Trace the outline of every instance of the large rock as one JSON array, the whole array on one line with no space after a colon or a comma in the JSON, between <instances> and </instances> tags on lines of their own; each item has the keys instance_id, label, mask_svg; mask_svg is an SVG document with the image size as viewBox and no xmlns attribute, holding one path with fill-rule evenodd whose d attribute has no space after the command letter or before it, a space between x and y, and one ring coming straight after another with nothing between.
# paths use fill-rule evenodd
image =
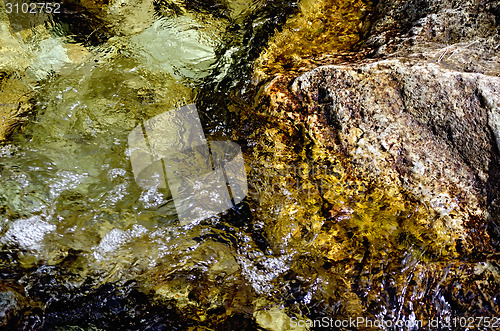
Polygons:
<instances>
[{"instance_id":1,"label":"large rock","mask_svg":"<svg viewBox=\"0 0 500 331\"><path fill-rule=\"evenodd\" d=\"M439 1L431 0L417 0L413 1L395 0L383 0L378 2L373 13L374 19L368 38L364 41L363 46L373 48L377 57L399 56L415 58L422 58L432 62L436 62L443 66L461 71L482 73L496 75L500 75L500 58L498 54L498 45L500 41L499 28L499 1L467 0L456 1L450 0Z\"/></svg>"},{"instance_id":2,"label":"large rock","mask_svg":"<svg viewBox=\"0 0 500 331\"><path fill-rule=\"evenodd\" d=\"M440 215L446 217L451 227L474 229L474 235L469 238L471 247L479 245L477 240L488 238L488 234L482 230L478 233L477 222L487 223L490 218L498 220L498 214L494 207L499 202L494 198L499 189L498 172L498 124L500 97L500 78L481 74L459 72L447 69L435 63L393 59L366 64L321 67L296 79L292 86L292 90L297 98L307 105L307 120L313 128L322 122L322 130L312 136L316 139L324 141L339 153L347 155L360 174L365 178L397 185ZM311 114L321 115L312 119Z\"/></svg>"},{"instance_id":3,"label":"large rock","mask_svg":"<svg viewBox=\"0 0 500 331\"><path fill-rule=\"evenodd\" d=\"M488 251L498 242L500 211L499 130L500 76L498 3L491 1L388 1L377 1L371 14L372 22L365 39L360 45L360 53L371 57L345 63L346 56L332 56L330 62L337 63L343 60L344 64L323 66L306 73L294 80L292 76L279 76L264 88L264 96L261 111L268 117L265 121L281 121L272 135L282 134L294 137L291 141L270 141L274 149L284 149L269 158L270 162L285 163L297 158L282 159L281 155L294 152L299 147L287 148L287 144L301 144L297 138L303 135L312 140L312 151L321 151L316 154L309 152L309 158L322 153L345 157L357 178L376 183L392 192L398 192L422 205L441 222L429 221L428 227L447 229L438 231L454 242L459 252ZM266 136L260 136L258 144L266 144ZM298 133L298 126L303 126L306 133ZM317 197L328 201L324 192ZM270 128L259 128L267 133ZM254 150L260 155L259 147Z\"/></svg>"},{"instance_id":4,"label":"large rock","mask_svg":"<svg viewBox=\"0 0 500 331\"><path fill-rule=\"evenodd\" d=\"M314 309L309 318L327 316L344 317L367 316L392 319L412 315L421 320L452 315L462 316L498 315L498 253L500 214L500 146L499 142L500 68L498 3L493 1L380 0L376 2L369 17L371 24L363 39L351 53L339 54L334 47L320 55L296 61L308 69L317 64L324 64L297 77L294 72L277 75L263 87L258 111L252 110L244 119L255 123L249 128L250 192L256 225L262 226L274 252L278 254L294 254L293 277L309 285L307 294L298 290L301 302Z\"/></svg>"}]
</instances>

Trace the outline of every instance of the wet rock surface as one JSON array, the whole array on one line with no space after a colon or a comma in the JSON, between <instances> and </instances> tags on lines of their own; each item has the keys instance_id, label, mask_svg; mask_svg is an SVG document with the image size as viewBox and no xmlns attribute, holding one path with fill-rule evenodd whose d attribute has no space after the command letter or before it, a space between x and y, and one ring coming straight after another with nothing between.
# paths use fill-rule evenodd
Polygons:
<instances>
[{"instance_id":1,"label":"wet rock surface","mask_svg":"<svg viewBox=\"0 0 500 331\"><path fill-rule=\"evenodd\" d=\"M497 287L500 211L498 205L500 191L498 129L498 106L500 101L499 24L497 6L495 1L376 1L369 16L370 26L363 41L353 48L351 53L331 51L308 61L311 70L299 76L283 71L264 86L257 114L249 114L247 119L257 116L258 120L249 133L252 158L256 167L250 173L250 178L266 177L252 182L256 223L262 222L266 235L275 251L294 251L300 256L316 252L317 259L312 271L299 263L291 266L296 278L310 283L312 296L302 301L311 311L308 317L319 316L353 317L370 315L374 318L406 318L412 314L422 321L449 316L499 316ZM276 216L273 220L264 216L270 209ZM433 277L443 280L438 286ZM314 64L326 64L312 70ZM442 293L440 298L429 293Z\"/></svg>"},{"instance_id":2,"label":"wet rock surface","mask_svg":"<svg viewBox=\"0 0 500 331\"><path fill-rule=\"evenodd\" d=\"M475 228L478 220L489 225L489 230L495 235L498 214L494 209L495 201L489 201L488 197L498 191L495 154L498 149L493 119L497 117L500 87L500 78L478 74L462 73L443 68L436 64L394 59L357 66L341 66L321 67L296 79L291 88L297 98L308 104L308 113L324 115L324 129L318 138L330 142L337 152L349 156L353 165L362 177L398 186L444 217L449 217L449 223L459 230L461 226ZM483 239L487 249L489 240L488 231L468 239L471 247L481 247L478 240Z\"/></svg>"},{"instance_id":3,"label":"wet rock surface","mask_svg":"<svg viewBox=\"0 0 500 331\"><path fill-rule=\"evenodd\" d=\"M412 1L382 1L377 2L373 15L372 25L368 36L362 45L375 49L374 57L391 57L398 56L423 59L439 63L444 67L460 71L482 73L499 76L500 60L498 55L499 33L499 27L498 2L477 0L467 1L434 1L430 0Z\"/></svg>"},{"instance_id":4,"label":"wet rock surface","mask_svg":"<svg viewBox=\"0 0 500 331\"><path fill-rule=\"evenodd\" d=\"M0 86L0 142L7 140L16 128L20 126L27 121L34 105L34 97L35 93L32 87L28 81L22 77L17 77L7 74L1 75Z\"/></svg>"}]
</instances>

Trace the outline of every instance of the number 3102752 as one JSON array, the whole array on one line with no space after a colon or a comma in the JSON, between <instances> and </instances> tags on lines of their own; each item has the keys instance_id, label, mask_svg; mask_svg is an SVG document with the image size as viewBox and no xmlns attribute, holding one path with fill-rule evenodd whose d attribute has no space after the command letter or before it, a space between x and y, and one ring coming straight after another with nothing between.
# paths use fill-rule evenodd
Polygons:
<instances>
[{"instance_id":1,"label":"number 3102752","mask_svg":"<svg viewBox=\"0 0 500 331\"><path fill-rule=\"evenodd\" d=\"M12 3L6 2L5 5L7 14L18 14L22 13L26 14L47 13L60 13L60 9L61 5L60 3L43 3L45 2L37 3L21 3L23 4L16 3Z\"/></svg>"}]
</instances>

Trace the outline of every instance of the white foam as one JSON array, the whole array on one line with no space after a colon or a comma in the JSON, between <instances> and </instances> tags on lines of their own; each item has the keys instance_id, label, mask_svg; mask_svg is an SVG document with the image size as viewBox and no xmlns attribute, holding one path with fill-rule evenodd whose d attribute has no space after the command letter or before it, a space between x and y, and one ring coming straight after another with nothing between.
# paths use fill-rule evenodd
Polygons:
<instances>
[{"instance_id":1,"label":"white foam","mask_svg":"<svg viewBox=\"0 0 500 331\"><path fill-rule=\"evenodd\" d=\"M21 219L12 223L5 235L1 240L1 243L17 245L22 249L31 250L37 250L41 248L40 244L44 238L46 234L55 230L56 226L45 221L39 216L33 216L27 219Z\"/></svg>"}]
</instances>

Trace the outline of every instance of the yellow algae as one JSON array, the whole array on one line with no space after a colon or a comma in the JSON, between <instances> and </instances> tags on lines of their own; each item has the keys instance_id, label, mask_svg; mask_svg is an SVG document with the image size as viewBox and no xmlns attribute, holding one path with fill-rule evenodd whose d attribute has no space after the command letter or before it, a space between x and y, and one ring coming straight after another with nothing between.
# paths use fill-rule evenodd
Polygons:
<instances>
[{"instance_id":1,"label":"yellow algae","mask_svg":"<svg viewBox=\"0 0 500 331\"><path fill-rule=\"evenodd\" d=\"M253 135L261 137L253 152L249 175L252 192L257 195L259 205L255 210L256 218L264 222L266 234L274 249L282 251L285 246L287 250L308 253L315 252L327 259L333 261L354 260L361 261L367 249L371 252L372 258L389 251L392 256L401 256L401 252L413 252L421 259L425 260L456 256L455 245L456 233L444 227L442 216L436 214L414 199L396 184L377 182L370 179L353 165L348 157L310 144L300 144L307 139L300 138L300 130L275 123L276 126L255 131ZM275 146L279 150L272 153Z\"/></svg>"},{"instance_id":2,"label":"yellow algae","mask_svg":"<svg viewBox=\"0 0 500 331\"><path fill-rule=\"evenodd\" d=\"M19 75L10 75L0 72L0 142L7 139L15 129L25 123L33 106L33 100L34 92L32 87L26 82L24 78Z\"/></svg>"},{"instance_id":3,"label":"yellow algae","mask_svg":"<svg viewBox=\"0 0 500 331\"><path fill-rule=\"evenodd\" d=\"M256 72L257 77L261 78L279 72L293 73L293 71L305 65L307 61L321 55L351 50L354 45L359 41L363 32L367 26L366 17L371 8L371 2L367 0L350 0L346 1L336 0L303 0L299 3L300 13L289 19L282 31L277 33L270 39L268 47L261 55L257 61Z\"/></svg>"}]
</instances>

